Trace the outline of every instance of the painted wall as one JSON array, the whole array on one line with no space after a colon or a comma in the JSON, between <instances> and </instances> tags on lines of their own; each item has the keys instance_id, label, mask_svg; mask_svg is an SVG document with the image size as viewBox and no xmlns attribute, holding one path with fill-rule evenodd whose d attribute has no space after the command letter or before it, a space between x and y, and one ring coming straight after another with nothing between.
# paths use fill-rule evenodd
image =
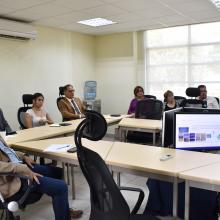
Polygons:
<instances>
[{"instance_id":1,"label":"painted wall","mask_svg":"<svg viewBox=\"0 0 220 220\"><path fill-rule=\"evenodd\" d=\"M130 32L131 33L124 33L101 36L96 36L96 77L98 84L98 96L102 101L102 111L104 114L115 113L126 113L128 109L130 102L133 97L133 88L138 84L144 85L142 81L144 77L143 58L144 58L142 49L143 41L143 32L134 33Z\"/></svg>"},{"instance_id":2,"label":"painted wall","mask_svg":"<svg viewBox=\"0 0 220 220\"><path fill-rule=\"evenodd\" d=\"M0 83L0 106L3 110L5 115L13 129L17 129L19 125L17 121L17 109L23 105L21 97L25 93L42 92L45 96L45 107L55 121L60 121L61 117L56 105L56 99L58 95L58 87L67 83L72 83L76 88L76 95L81 97L83 93L83 89L82 87L84 80L94 79L95 75L95 50L94 37L52 28L38 27L38 36L36 40L24 42L5 39L0 39L0 64L1 68L0 75L1 78Z\"/></svg>"},{"instance_id":3,"label":"painted wall","mask_svg":"<svg viewBox=\"0 0 220 220\"><path fill-rule=\"evenodd\" d=\"M65 84L69 83L73 84L76 90L76 95L83 99L83 88L85 80L97 80L98 84L97 93L97 98L102 99L102 112L106 114L115 113L126 113L131 99L133 98L133 88L138 84L143 85L144 73L143 56L143 32L125 33L116 34L101 36L92 36L53 28L41 27L37 27L38 35L36 40L26 41L24 42L0 38L0 63L1 69L0 74L1 78L0 83L0 106L3 110L6 118L13 129L18 129L17 114L18 108L23 105L22 100L22 94L29 93L42 92L45 96L45 107L55 121L61 121L61 116L56 105L56 99L58 96L58 87Z\"/></svg>"}]
</instances>

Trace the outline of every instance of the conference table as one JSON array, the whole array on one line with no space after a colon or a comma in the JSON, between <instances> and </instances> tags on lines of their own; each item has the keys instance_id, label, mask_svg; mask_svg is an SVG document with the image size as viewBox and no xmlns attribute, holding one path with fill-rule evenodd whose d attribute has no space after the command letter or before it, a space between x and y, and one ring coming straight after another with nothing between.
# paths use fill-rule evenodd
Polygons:
<instances>
[{"instance_id":1,"label":"conference table","mask_svg":"<svg viewBox=\"0 0 220 220\"><path fill-rule=\"evenodd\" d=\"M54 144L62 144L71 145L75 146L74 139L73 135L72 137L68 136L70 137L64 137L49 139L35 141L21 142L14 143L12 147L16 150L24 152L29 154L46 158L50 159L73 165L78 165L77 153L59 152L45 152L45 149L50 146ZM84 146L96 152L105 160L107 156L110 151L113 144L113 142L109 141L92 141L83 138L82 141L83 146ZM73 200L75 197L75 193L74 172L74 166L71 166L72 184L72 194Z\"/></svg>"},{"instance_id":2,"label":"conference table","mask_svg":"<svg viewBox=\"0 0 220 220\"><path fill-rule=\"evenodd\" d=\"M189 220L190 194L190 187L198 188L203 189L219 192L220 192L220 163L214 163L209 165L200 167L180 173L179 177L185 180L185 211L184 218L185 220Z\"/></svg>"},{"instance_id":3,"label":"conference table","mask_svg":"<svg viewBox=\"0 0 220 220\"><path fill-rule=\"evenodd\" d=\"M44 126L31 128L17 131L17 134L6 137L6 141L8 145L12 145L18 142L22 142L29 141L39 140L57 137L67 135L74 134L78 125L84 119L75 119L77 120L72 120L65 123L69 123L71 125L65 126L59 126L59 124L53 125L46 125ZM109 115L104 115L105 118L108 125L109 126L111 126L120 122L123 118L130 117L130 115L121 115L118 117L113 117Z\"/></svg>"},{"instance_id":4,"label":"conference table","mask_svg":"<svg viewBox=\"0 0 220 220\"><path fill-rule=\"evenodd\" d=\"M197 152L178 150L167 148L156 147L152 146L142 145L120 142L115 142L112 147L106 159L106 163L109 165L111 170L117 173L123 172L160 180L164 181L173 182L173 216L177 216L178 189L178 182L183 181L179 177L179 173L190 170L211 164L219 162L220 164L220 155L214 154ZM167 154L172 155L171 159L165 161L161 161L160 158Z\"/></svg>"},{"instance_id":5,"label":"conference table","mask_svg":"<svg viewBox=\"0 0 220 220\"><path fill-rule=\"evenodd\" d=\"M219 173L220 165L220 155L216 154L205 153L189 151L177 150L168 148L164 148L145 145L134 144L122 142L100 141L90 141L86 139L82 140L83 145L99 153L100 155L109 167L111 171L118 173L124 172L164 181L173 182L173 216L177 216L178 188L178 182L186 180L186 211L185 216L188 216L189 187L193 186L194 187L202 188L219 191L220 189L220 177ZM61 138L56 138L43 140L23 142L18 142L13 144L13 148L24 152L74 165L78 165L78 162L76 153L58 152L60 153L50 152L44 152L45 149L52 144L74 144L74 140L73 137L63 137ZM72 187L73 199L75 194L73 165L71 166L72 182ZM161 161L161 157L169 154L172 156L169 160Z\"/></svg>"},{"instance_id":6,"label":"conference table","mask_svg":"<svg viewBox=\"0 0 220 220\"><path fill-rule=\"evenodd\" d=\"M162 128L162 120L143 119L135 118L124 118L119 122L118 127L119 125L119 137L120 141L126 141L126 138L128 131L135 131L151 133L153 134L153 144L155 147L156 143L156 134L161 132Z\"/></svg>"}]
</instances>

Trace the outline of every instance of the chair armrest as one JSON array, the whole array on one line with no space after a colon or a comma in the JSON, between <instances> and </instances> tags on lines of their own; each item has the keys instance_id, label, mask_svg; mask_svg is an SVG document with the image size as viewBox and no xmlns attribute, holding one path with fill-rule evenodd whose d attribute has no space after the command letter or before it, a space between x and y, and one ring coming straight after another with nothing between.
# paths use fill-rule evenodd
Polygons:
<instances>
[{"instance_id":1,"label":"chair armrest","mask_svg":"<svg viewBox=\"0 0 220 220\"><path fill-rule=\"evenodd\" d=\"M11 176L16 177L27 180L28 182L28 187L24 194L17 202L19 206L19 208L23 208L23 206L22 206L25 201L27 198L32 188L33 184L33 182L31 178L27 176L22 175L10 172L0 172L0 176Z\"/></svg>"},{"instance_id":2,"label":"chair armrest","mask_svg":"<svg viewBox=\"0 0 220 220\"><path fill-rule=\"evenodd\" d=\"M135 215L138 211L143 201L145 196L144 191L139 188L127 187L119 187L120 192L122 190L137 192L139 192L139 196L137 201L132 211L131 210L131 215Z\"/></svg>"}]
</instances>

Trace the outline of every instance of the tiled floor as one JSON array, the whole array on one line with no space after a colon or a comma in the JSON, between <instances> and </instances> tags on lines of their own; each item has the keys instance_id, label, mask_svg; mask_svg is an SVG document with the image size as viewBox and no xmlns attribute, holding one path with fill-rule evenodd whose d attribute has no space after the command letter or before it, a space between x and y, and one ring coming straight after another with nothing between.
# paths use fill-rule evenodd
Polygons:
<instances>
[{"instance_id":1,"label":"tiled floor","mask_svg":"<svg viewBox=\"0 0 220 220\"><path fill-rule=\"evenodd\" d=\"M89 188L87 183L84 177L81 172L80 167L74 169L75 173L76 200L72 200L71 195L71 186L69 186L69 197L70 207L83 210L84 214L79 220L89 220L90 208L90 199ZM31 205L27 206L25 211L20 213L22 220L54 220L54 217L52 207L51 199L45 195L38 203ZM129 174L121 174L121 186L132 186L140 188L144 190L145 194L145 198L143 203L138 213L143 213L147 200L148 196L148 190L146 184L147 178L142 177ZM123 192L123 194L130 207L134 207L132 206L136 203L137 194L133 192ZM110 137L105 137L106 140L112 140L112 136ZM167 220L174 219L172 218L162 218Z\"/></svg>"},{"instance_id":2,"label":"tiled floor","mask_svg":"<svg viewBox=\"0 0 220 220\"><path fill-rule=\"evenodd\" d=\"M71 194L71 187L69 187L69 197L70 207L78 209L82 209L84 213L80 220L88 220L90 212L90 201L89 188L87 183L79 168L75 168L75 175L76 195L76 199L72 201ZM25 212L21 212L21 219L24 220L54 220L51 200L48 196L44 196L38 203L31 205L27 206ZM136 176L128 174L121 174L121 182L123 186L132 186L144 189L145 195L145 199L142 206L141 205L140 214L144 210L146 203L148 195L148 191L146 185L146 178ZM132 207L136 201L134 198L137 198L137 194L132 192L123 192L124 197L125 195L126 200L129 204Z\"/></svg>"}]
</instances>

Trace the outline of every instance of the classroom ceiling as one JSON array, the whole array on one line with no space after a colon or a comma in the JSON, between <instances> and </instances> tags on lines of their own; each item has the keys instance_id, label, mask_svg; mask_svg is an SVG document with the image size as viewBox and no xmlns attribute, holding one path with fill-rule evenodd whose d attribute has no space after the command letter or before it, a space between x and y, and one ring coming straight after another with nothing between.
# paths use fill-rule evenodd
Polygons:
<instances>
[{"instance_id":1,"label":"classroom ceiling","mask_svg":"<svg viewBox=\"0 0 220 220\"><path fill-rule=\"evenodd\" d=\"M124 32L162 28L166 27L190 24L216 21L220 21L220 11L208 0L0 0L0 16L29 22L40 25L54 27L88 34L97 35L119 32ZM80 24L76 21L89 19L99 17L110 19L118 23L117 24L100 27L91 27Z\"/></svg>"}]
</instances>

